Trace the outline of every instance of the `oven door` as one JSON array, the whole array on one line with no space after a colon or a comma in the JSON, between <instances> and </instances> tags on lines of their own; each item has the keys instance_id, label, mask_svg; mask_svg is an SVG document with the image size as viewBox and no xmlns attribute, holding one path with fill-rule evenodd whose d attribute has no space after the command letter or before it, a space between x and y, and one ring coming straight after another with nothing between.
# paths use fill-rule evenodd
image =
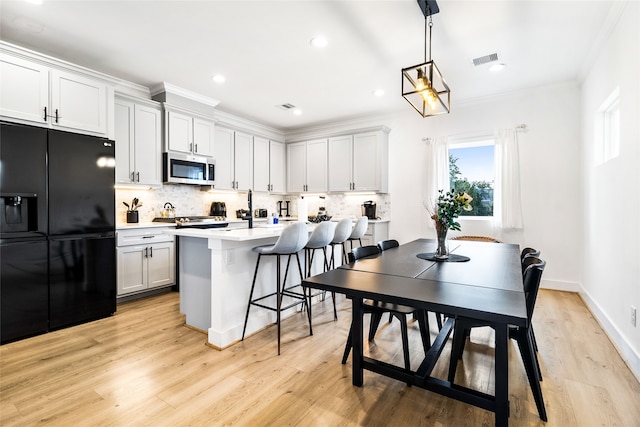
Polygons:
<instances>
[{"instance_id":1,"label":"oven door","mask_svg":"<svg viewBox=\"0 0 640 427\"><path fill-rule=\"evenodd\" d=\"M192 184L201 185L213 185L214 182L212 174L213 170L213 161L203 157L185 155L174 153L163 153L163 179L164 183Z\"/></svg>"}]
</instances>

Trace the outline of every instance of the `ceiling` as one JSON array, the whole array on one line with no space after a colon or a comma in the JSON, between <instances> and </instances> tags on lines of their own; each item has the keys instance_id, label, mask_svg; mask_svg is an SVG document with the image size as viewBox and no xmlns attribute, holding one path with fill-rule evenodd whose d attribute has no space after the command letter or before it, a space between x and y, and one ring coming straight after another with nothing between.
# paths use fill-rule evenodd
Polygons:
<instances>
[{"instance_id":1,"label":"ceiling","mask_svg":"<svg viewBox=\"0 0 640 427\"><path fill-rule=\"evenodd\" d=\"M283 130L288 130L355 117L412 109L400 94L401 69L424 62L424 18L416 0L323 1L305 0L161 1L157 0L117 1L84 0L80 1L44 0L39 6L23 0L1 0L0 5L0 39L148 87L165 82L219 101L217 108ZM440 13L433 16L432 57L451 88L452 113L457 105L483 97L520 89L579 80L608 24L608 17L615 1L577 0L498 0L440 0ZM471 59L498 52L499 60L508 66L501 72L489 72L486 66L473 67ZM310 41L316 35L326 36L329 45L322 49L311 46ZM303 112L297 116L275 106L290 103ZM218 72L226 77L226 83L218 84L210 79ZM376 89L384 90L385 96L377 97L371 93Z\"/></svg>"}]
</instances>

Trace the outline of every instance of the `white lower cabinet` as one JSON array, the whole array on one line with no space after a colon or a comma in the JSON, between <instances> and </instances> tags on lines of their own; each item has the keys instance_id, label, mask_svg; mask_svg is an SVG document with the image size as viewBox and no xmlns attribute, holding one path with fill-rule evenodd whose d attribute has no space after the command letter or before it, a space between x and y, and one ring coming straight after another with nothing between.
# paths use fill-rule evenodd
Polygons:
<instances>
[{"instance_id":1,"label":"white lower cabinet","mask_svg":"<svg viewBox=\"0 0 640 427\"><path fill-rule=\"evenodd\" d=\"M118 230L117 235L117 295L122 296L151 289L175 285L175 248L174 237L163 233L162 229L154 228L142 229Z\"/></svg>"},{"instance_id":2,"label":"white lower cabinet","mask_svg":"<svg viewBox=\"0 0 640 427\"><path fill-rule=\"evenodd\" d=\"M364 235L361 240L363 246L370 245L375 245L381 241L389 239L389 231L388 233L389 224L387 221L381 222L377 221L375 222L369 222L367 229Z\"/></svg>"}]
</instances>

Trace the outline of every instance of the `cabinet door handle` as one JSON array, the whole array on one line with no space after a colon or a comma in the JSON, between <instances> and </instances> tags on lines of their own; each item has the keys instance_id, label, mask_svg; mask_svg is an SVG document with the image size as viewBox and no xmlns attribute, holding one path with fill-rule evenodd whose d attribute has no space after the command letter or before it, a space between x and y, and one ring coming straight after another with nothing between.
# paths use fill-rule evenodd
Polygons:
<instances>
[{"instance_id":1,"label":"cabinet door handle","mask_svg":"<svg viewBox=\"0 0 640 427\"><path fill-rule=\"evenodd\" d=\"M135 182L135 172L134 170L131 174L131 181L134 182Z\"/></svg>"},{"instance_id":2,"label":"cabinet door handle","mask_svg":"<svg viewBox=\"0 0 640 427\"><path fill-rule=\"evenodd\" d=\"M140 182L140 172L137 172L136 175L136 181L139 182Z\"/></svg>"},{"instance_id":3,"label":"cabinet door handle","mask_svg":"<svg viewBox=\"0 0 640 427\"><path fill-rule=\"evenodd\" d=\"M149 247L145 248L144 258L148 258L148 248Z\"/></svg>"},{"instance_id":4,"label":"cabinet door handle","mask_svg":"<svg viewBox=\"0 0 640 427\"><path fill-rule=\"evenodd\" d=\"M194 144L195 147L194 152L197 153L198 151L198 145L196 144Z\"/></svg>"},{"instance_id":5,"label":"cabinet door handle","mask_svg":"<svg viewBox=\"0 0 640 427\"><path fill-rule=\"evenodd\" d=\"M58 109L55 109L55 122L58 123L59 121Z\"/></svg>"},{"instance_id":6,"label":"cabinet door handle","mask_svg":"<svg viewBox=\"0 0 640 427\"><path fill-rule=\"evenodd\" d=\"M47 121L47 108L45 105L44 110L44 115L43 120L46 121Z\"/></svg>"},{"instance_id":7,"label":"cabinet door handle","mask_svg":"<svg viewBox=\"0 0 640 427\"><path fill-rule=\"evenodd\" d=\"M151 259L153 256L153 248L151 247L149 249Z\"/></svg>"},{"instance_id":8,"label":"cabinet door handle","mask_svg":"<svg viewBox=\"0 0 640 427\"><path fill-rule=\"evenodd\" d=\"M143 236L142 239L156 238L155 237L155 235L146 235L148 236Z\"/></svg>"}]
</instances>

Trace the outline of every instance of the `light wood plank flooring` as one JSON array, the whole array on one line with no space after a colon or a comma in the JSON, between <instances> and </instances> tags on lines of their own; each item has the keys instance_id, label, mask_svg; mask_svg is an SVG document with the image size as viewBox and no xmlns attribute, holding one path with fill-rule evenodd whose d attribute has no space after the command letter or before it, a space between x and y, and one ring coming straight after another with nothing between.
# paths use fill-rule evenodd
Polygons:
<instances>
[{"instance_id":1,"label":"light wood plank flooring","mask_svg":"<svg viewBox=\"0 0 640 427\"><path fill-rule=\"evenodd\" d=\"M309 336L303 314L284 320L282 355L277 357L275 328L269 328L221 352L206 346L204 334L184 327L177 293L168 293L120 304L114 317L50 333L0 347L0 426L62 425L66 426L219 426L223 425L272 426L290 425L313 426L493 426L494 414L366 371L363 388L351 386L351 366L340 363L350 321L350 302L339 296L339 320L334 323L330 298L314 307L314 336ZM577 295L541 290L534 320L544 381L542 386L549 418L548 426L638 426L640 422L640 385ZM493 334L489 328L474 329L457 374L457 382L493 394ZM538 417L516 344L510 346L510 378L511 426L545 425ZM385 318L375 340L366 350L377 358L403 366L398 321L388 325ZM417 324L410 322L410 344L413 368L419 365L422 353ZM446 379L449 345L434 370L435 375ZM431 330L435 338L436 326L432 320Z\"/></svg>"}]
</instances>

